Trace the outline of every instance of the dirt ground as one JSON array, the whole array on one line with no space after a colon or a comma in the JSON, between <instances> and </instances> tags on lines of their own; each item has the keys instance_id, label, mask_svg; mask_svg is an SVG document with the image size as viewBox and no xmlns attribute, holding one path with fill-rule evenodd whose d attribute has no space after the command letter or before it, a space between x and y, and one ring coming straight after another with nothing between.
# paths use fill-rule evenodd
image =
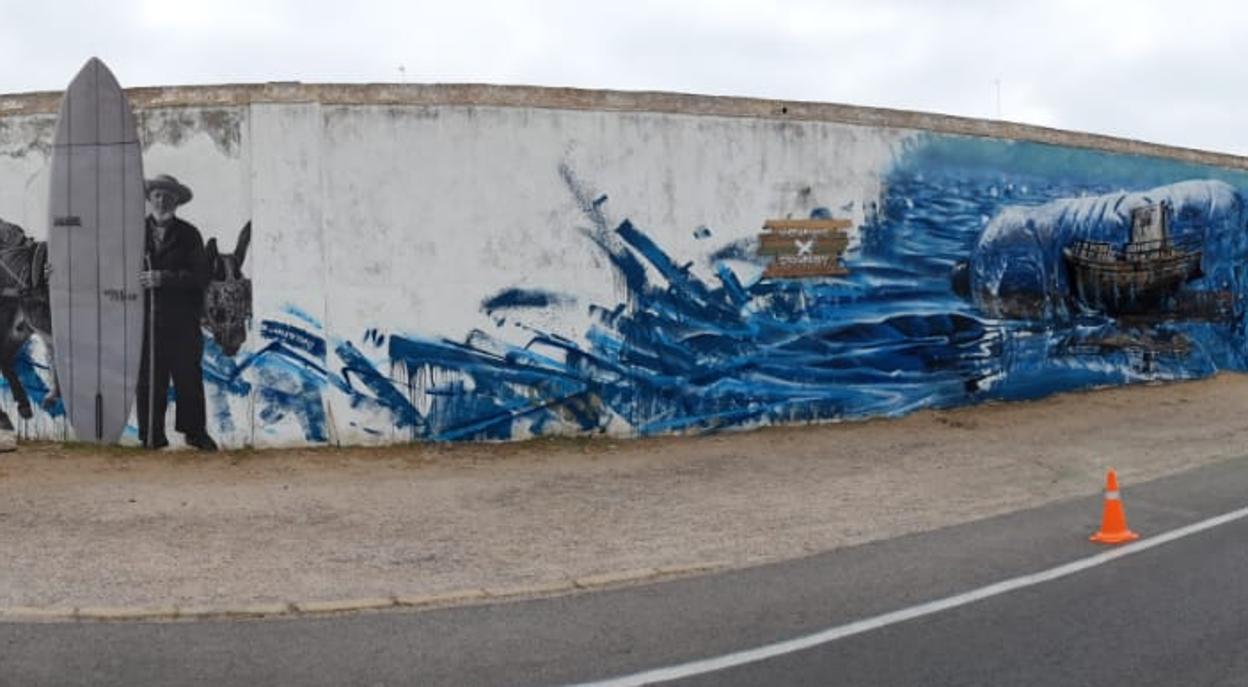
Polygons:
<instances>
[{"instance_id":1,"label":"dirt ground","mask_svg":"<svg viewBox=\"0 0 1248 687\"><path fill-rule=\"evenodd\" d=\"M1100 490L1106 467L1117 467L1128 495L1131 484L1248 453L1248 376L1223 374L1205 381L1068 394L1036 402L917 413L907 418L680 438L636 440L543 440L517 444L415 445L382 449L308 450L199 454L25 444L18 453L0 455L0 606L163 605L234 606L251 603L437 593L468 588L527 585L624 570L687 565L744 566L962 522Z\"/></svg>"}]
</instances>

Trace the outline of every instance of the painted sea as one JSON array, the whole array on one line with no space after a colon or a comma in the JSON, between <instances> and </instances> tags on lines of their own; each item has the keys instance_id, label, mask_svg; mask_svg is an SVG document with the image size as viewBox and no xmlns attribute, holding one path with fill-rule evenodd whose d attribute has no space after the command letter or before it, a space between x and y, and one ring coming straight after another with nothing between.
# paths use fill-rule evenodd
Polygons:
<instances>
[{"instance_id":1,"label":"painted sea","mask_svg":"<svg viewBox=\"0 0 1248 687\"><path fill-rule=\"evenodd\" d=\"M571 168L559 170L585 219L584 239L600 251L621 295L617 302L587 304L593 324L578 337L561 336L535 325L539 309L571 307L576 299L545 288L513 288L484 299L482 309L528 333L521 343L482 329L457 340L428 338L400 323L380 323L358 340L325 340L314 317L261 322L259 349L237 362L209 346L205 378L219 397L218 424L230 424L228 397L252 393L242 373L251 368L261 381L260 419L297 416L310 441L326 441L323 393L344 393L353 407L373 411L378 423L361 429L381 434L389 422L415 440L509 439L555 432L619 430L642 435L893 415L996 399L1028 399L1070 389L1207 376L1219 370L1245 370L1244 294L1248 236L1243 196L1248 176L1222 169L1030 143L925 135L911 140L884 175L883 194L859 209L864 220L843 260L849 276L809 280L761 279L749 240L718 244L714 226L684 227L708 247L703 255L674 255L653 239L655 228L606 219L610 192L591 194ZM1061 250L1075 240L1098 240L1120 247L1128 240L1132 208L1159 203L1172 210L1173 235L1197 239L1202 247L1201 276L1182 285L1185 294L1212 298L1224 306L1215 313L1157 313L1152 316L1121 319L1074 302ZM840 216L853 208L810 207L810 218Z\"/></svg>"}]
</instances>

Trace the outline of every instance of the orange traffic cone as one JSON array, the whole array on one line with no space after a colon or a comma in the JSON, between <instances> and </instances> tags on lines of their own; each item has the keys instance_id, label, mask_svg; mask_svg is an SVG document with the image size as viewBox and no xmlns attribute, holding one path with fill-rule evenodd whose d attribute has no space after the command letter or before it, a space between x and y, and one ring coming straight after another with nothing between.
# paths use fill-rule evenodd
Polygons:
<instances>
[{"instance_id":1,"label":"orange traffic cone","mask_svg":"<svg viewBox=\"0 0 1248 687\"><path fill-rule=\"evenodd\" d=\"M1124 508L1121 499L1116 472L1111 468L1107 475L1105 496L1101 529L1090 537L1091 541L1107 544L1118 544L1138 539L1139 535L1128 529Z\"/></svg>"}]
</instances>

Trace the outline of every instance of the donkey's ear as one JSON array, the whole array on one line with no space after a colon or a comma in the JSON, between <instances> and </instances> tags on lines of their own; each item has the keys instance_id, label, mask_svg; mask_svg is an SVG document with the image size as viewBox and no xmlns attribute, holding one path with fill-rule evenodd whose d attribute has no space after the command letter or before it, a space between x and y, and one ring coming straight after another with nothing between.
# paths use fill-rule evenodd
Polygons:
<instances>
[{"instance_id":1,"label":"donkey's ear","mask_svg":"<svg viewBox=\"0 0 1248 687\"><path fill-rule=\"evenodd\" d=\"M251 236L251 223L250 221L241 229L233 254L236 259L238 267L241 269L244 263L249 245Z\"/></svg>"},{"instance_id":2,"label":"donkey's ear","mask_svg":"<svg viewBox=\"0 0 1248 687\"><path fill-rule=\"evenodd\" d=\"M219 255L220 255L217 243L217 239L214 237L209 239L205 247L205 250L209 267L214 271L219 261Z\"/></svg>"}]
</instances>

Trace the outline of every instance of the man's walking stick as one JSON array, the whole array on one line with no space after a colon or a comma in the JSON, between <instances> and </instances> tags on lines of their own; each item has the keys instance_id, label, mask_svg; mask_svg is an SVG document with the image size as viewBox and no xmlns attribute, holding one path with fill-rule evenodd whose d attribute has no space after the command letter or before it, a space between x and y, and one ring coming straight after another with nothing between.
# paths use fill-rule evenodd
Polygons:
<instances>
[{"instance_id":1,"label":"man's walking stick","mask_svg":"<svg viewBox=\"0 0 1248 687\"><path fill-rule=\"evenodd\" d=\"M147 435L145 439L145 447L149 449L155 448L155 398L156 388L155 358L156 354L155 341L155 310L155 287L150 285L146 290L147 302L148 372ZM149 251L144 257L145 267L149 274L152 270L151 255Z\"/></svg>"}]
</instances>

